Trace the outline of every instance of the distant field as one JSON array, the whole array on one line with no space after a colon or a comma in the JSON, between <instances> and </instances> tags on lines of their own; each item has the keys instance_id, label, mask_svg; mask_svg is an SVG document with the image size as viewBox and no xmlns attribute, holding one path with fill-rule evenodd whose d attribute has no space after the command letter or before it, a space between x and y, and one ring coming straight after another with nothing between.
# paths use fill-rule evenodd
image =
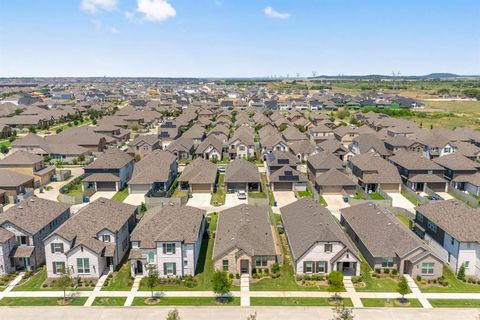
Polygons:
<instances>
[{"instance_id":1,"label":"distant field","mask_svg":"<svg viewBox=\"0 0 480 320\"><path fill-rule=\"evenodd\" d=\"M465 114L473 113L477 113L480 117L480 101L431 101L421 100L425 105L424 111L439 111L459 113L467 113Z\"/></svg>"}]
</instances>

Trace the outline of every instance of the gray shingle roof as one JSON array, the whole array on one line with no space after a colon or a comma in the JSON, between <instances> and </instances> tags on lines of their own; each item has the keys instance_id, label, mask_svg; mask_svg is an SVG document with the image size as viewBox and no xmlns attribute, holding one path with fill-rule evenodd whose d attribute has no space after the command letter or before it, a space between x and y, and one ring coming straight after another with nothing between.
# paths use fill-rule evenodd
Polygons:
<instances>
[{"instance_id":1,"label":"gray shingle roof","mask_svg":"<svg viewBox=\"0 0 480 320\"><path fill-rule=\"evenodd\" d=\"M343 161L338 158L338 157L331 154L327 152L322 152L311 156L308 158L307 163L311 165L314 169L319 170L323 170L335 168L336 169L343 170Z\"/></svg>"},{"instance_id":2,"label":"gray shingle roof","mask_svg":"<svg viewBox=\"0 0 480 320\"><path fill-rule=\"evenodd\" d=\"M103 153L99 155L95 161L84 168L89 169L96 169L100 168L113 169L119 169L125 166L130 162L133 161L133 157L126 153L116 148L110 148Z\"/></svg>"},{"instance_id":3,"label":"gray shingle roof","mask_svg":"<svg viewBox=\"0 0 480 320\"><path fill-rule=\"evenodd\" d=\"M32 176L25 175L8 169L0 169L0 187L7 188L12 188L17 187L26 183L35 178Z\"/></svg>"},{"instance_id":4,"label":"gray shingle roof","mask_svg":"<svg viewBox=\"0 0 480 320\"><path fill-rule=\"evenodd\" d=\"M172 163L176 162L176 157L171 153L159 150L156 150L146 156L137 163L134 168L129 184L150 184L154 182L166 182L169 178L171 173L170 171L170 167Z\"/></svg>"},{"instance_id":5,"label":"gray shingle roof","mask_svg":"<svg viewBox=\"0 0 480 320\"><path fill-rule=\"evenodd\" d=\"M0 166L13 165L32 165L36 163L44 161L42 160L44 159L40 156L26 151L20 150L19 150L1 160L0 161Z\"/></svg>"},{"instance_id":6,"label":"gray shingle roof","mask_svg":"<svg viewBox=\"0 0 480 320\"><path fill-rule=\"evenodd\" d=\"M340 186L344 187L348 186L353 187L351 186L356 186L356 182L354 181L348 176L341 172L336 169L332 168L326 172L321 174L316 177L315 182L317 185L322 186Z\"/></svg>"},{"instance_id":7,"label":"gray shingle roof","mask_svg":"<svg viewBox=\"0 0 480 320\"><path fill-rule=\"evenodd\" d=\"M249 183L260 182L260 176L258 168L255 164L250 162L243 159L236 159L229 164L226 169L225 176L225 180L224 178L225 183Z\"/></svg>"},{"instance_id":8,"label":"gray shingle roof","mask_svg":"<svg viewBox=\"0 0 480 320\"><path fill-rule=\"evenodd\" d=\"M178 180L178 181L187 182L191 184L214 184L216 180L217 172L218 168L216 164L202 158L197 158L187 165L182 172Z\"/></svg>"},{"instance_id":9,"label":"gray shingle roof","mask_svg":"<svg viewBox=\"0 0 480 320\"><path fill-rule=\"evenodd\" d=\"M446 155L433 159L433 162L451 170L468 170L477 171L480 167L480 163L475 162L458 153L454 153L452 154Z\"/></svg>"}]
</instances>

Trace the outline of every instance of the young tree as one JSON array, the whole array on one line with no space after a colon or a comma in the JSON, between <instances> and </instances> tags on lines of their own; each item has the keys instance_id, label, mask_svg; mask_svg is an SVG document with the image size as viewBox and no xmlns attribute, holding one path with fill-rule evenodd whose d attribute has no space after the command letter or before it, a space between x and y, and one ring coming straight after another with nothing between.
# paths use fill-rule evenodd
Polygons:
<instances>
[{"instance_id":1,"label":"young tree","mask_svg":"<svg viewBox=\"0 0 480 320\"><path fill-rule=\"evenodd\" d=\"M354 318L353 310L342 305L341 306L337 305L334 309L333 313L334 313L332 320L353 320Z\"/></svg>"},{"instance_id":2,"label":"young tree","mask_svg":"<svg viewBox=\"0 0 480 320\"><path fill-rule=\"evenodd\" d=\"M61 276L57 279L56 283L58 286L58 287L62 289L63 293L63 300L66 301L66 289L72 285L72 279L69 268L67 267L66 267L61 274Z\"/></svg>"},{"instance_id":3,"label":"young tree","mask_svg":"<svg viewBox=\"0 0 480 320\"><path fill-rule=\"evenodd\" d=\"M231 281L228 276L227 272L219 271L219 270L214 273L213 278L213 292L218 295L221 296L225 295L229 293L231 288Z\"/></svg>"},{"instance_id":4,"label":"young tree","mask_svg":"<svg viewBox=\"0 0 480 320\"><path fill-rule=\"evenodd\" d=\"M405 276L401 276L400 281L398 284L397 291L402 297L401 296L401 301L403 301L405 300L404 296L409 293L410 290L408 285L407 280Z\"/></svg>"},{"instance_id":5,"label":"young tree","mask_svg":"<svg viewBox=\"0 0 480 320\"><path fill-rule=\"evenodd\" d=\"M460 280L464 281L465 279L465 266L466 265L462 264L457 274L457 278Z\"/></svg>"},{"instance_id":6,"label":"young tree","mask_svg":"<svg viewBox=\"0 0 480 320\"><path fill-rule=\"evenodd\" d=\"M174 310L170 310L168 313L166 320L181 320L181 316L180 318L179 313L177 309L172 309Z\"/></svg>"},{"instance_id":7,"label":"young tree","mask_svg":"<svg viewBox=\"0 0 480 320\"><path fill-rule=\"evenodd\" d=\"M333 295L336 300L337 296L337 293L343 290L343 273L338 271L332 271L328 276L328 284L329 282L328 290L329 292L335 294Z\"/></svg>"},{"instance_id":8,"label":"young tree","mask_svg":"<svg viewBox=\"0 0 480 320\"><path fill-rule=\"evenodd\" d=\"M152 266L151 265L148 269L148 274L146 278L146 283L151 292L151 298L153 301L154 296L153 294L154 288L157 284L159 279L159 274L156 267Z\"/></svg>"},{"instance_id":9,"label":"young tree","mask_svg":"<svg viewBox=\"0 0 480 320\"><path fill-rule=\"evenodd\" d=\"M3 154L7 154L9 152L9 148L5 145L1 145L0 150L1 153Z\"/></svg>"}]
</instances>

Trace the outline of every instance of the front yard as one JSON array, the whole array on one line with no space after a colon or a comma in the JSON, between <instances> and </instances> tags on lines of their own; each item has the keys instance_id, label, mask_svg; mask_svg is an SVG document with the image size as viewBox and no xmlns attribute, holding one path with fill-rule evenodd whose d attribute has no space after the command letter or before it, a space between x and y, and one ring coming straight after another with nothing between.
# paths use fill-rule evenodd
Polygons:
<instances>
[{"instance_id":1,"label":"front yard","mask_svg":"<svg viewBox=\"0 0 480 320\"><path fill-rule=\"evenodd\" d=\"M299 297L292 298L294 297L252 297L250 300L251 306L334 306L340 303L347 307L352 307L353 305L351 299L347 298L341 300L341 302L335 301L328 298Z\"/></svg>"},{"instance_id":2,"label":"front yard","mask_svg":"<svg viewBox=\"0 0 480 320\"><path fill-rule=\"evenodd\" d=\"M47 273L45 267L43 267L31 276L27 273L17 286L13 287L13 291L63 291L57 284L55 279L47 279ZM74 280L71 287L66 290L71 291L86 291L93 290L96 282L92 280Z\"/></svg>"},{"instance_id":3,"label":"front yard","mask_svg":"<svg viewBox=\"0 0 480 320\"><path fill-rule=\"evenodd\" d=\"M388 275L380 273L378 277L374 277L371 272L372 271L370 267L366 261L362 259L361 266L361 284L355 284L355 290L361 292L396 292L398 285L398 275Z\"/></svg>"},{"instance_id":4,"label":"front yard","mask_svg":"<svg viewBox=\"0 0 480 320\"><path fill-rule=\"evenodd\" d=\"M159 298L157 303L150 304L146 302L147 299L143 297L136 297L133 301L132 306L240 306L240 299L235 297L230 298L226 303L219 303L215 297L169 297Z\"/></svg>"},{"instance_id":5,"label":"front yard","mask_svg":"<svg viewBox=\"0 0 480 320\"><path fill-rule=\"evenodd\" d=\"M117 272L111 273L105 282L101 290L104 291L130 291L133 284L133 281L131 276L130 267L130 262L126 262Z\"/></svg>"},{"instance_id":6,"label":"front yard","mask_svg":"<svg viewBox=\"0 0 480 320\"><path fill-rule=\"evenodd\" d=\"M443 286L437 282L438 283L429 283L424 281L416 282L422 292L429 293L480 293L480 284L473 284L466 282L464 282L456 278L455 274L446 266L444 266L443 271L443 281L448 283L448 286Z\"/></svg>"},{"instance_id":7,"label":"front yard","mask_svg":"<svg viewBox=\"0 0 480 320\"><path fill-rule=\"evenodd\" d=\"M63 298L49 297L6 297L0 300L0 306L57 306L61 305L68 306L83 306L88 298L85 297L75 297L70 299L68 304L60 303ZM38 317L41 319L41 316Z\"/></svg>"},{"instance_id":8,"label":"front yard","mask_svg":"<svg viewBox=\"0 0 480 320\"><path fill-rule=\"evenodd\" d=\"M127 298L128 297L96 297L92 305L95 306L122 306L124 305Z\"/></svg>"},{"instance_id":9,"label":"front yard","mask_svg":"<svg viewBox=\"0 0 480 320\"><path fill-rule=\"evenodd\" d=\"M401 303L396 299L371 298L363 298L361 300L364 307L403 307L418 308L422 308L422 306L419 300L417 299L410 299L406 300L406 303Z\"/></svg>"},{"instance_id":10,"label":"front yard","mask_svg":"<svg viewBox=\"0 0 480 320\"><path fill-rule=\"evenodd\" d=\"M478 299L429 299L430 304L435 308L480 308L480 300Z\"/></svg>"}]
</instances>

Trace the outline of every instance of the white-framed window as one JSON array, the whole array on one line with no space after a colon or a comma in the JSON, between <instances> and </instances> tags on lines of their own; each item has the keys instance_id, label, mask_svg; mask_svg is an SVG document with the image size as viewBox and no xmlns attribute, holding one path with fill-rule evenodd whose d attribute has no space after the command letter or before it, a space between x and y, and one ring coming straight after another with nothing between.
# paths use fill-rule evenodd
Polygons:
<instances>
[{"instance_id":1,"label":"white-framed window","mask_svg":"<svg viewBox=\"0 0 480 320\"><path fill-rule=\"evenodd\" d=\"M168 275L173 275L175 271L174 270L174 263L165 263L166 273Z\"/></svg>"},{"instance_id":2,"label":"white-framed window","mask_svg":"<svg viewBox=\"0 0 480 320\"><path fill-rule=\"evenodd\" d=\"M326 261L318 261L317 264L317 268L316 272L319 273L325 273L326 271Z\"/></svg>"},{"instance_id":3,"label":"white-framed window","mask_svg":"<svg viewBox=\"0 0 480 320\"><path fill-rule=\"evenodd\" d=\"M224 271L228 271L229 267L229 261L225 259L226 260L222 260L222 270Z\"/></svg>"},{"instance_id":4,"label":"white-framed window","mask_svg":"<svg viewBox=\"0 0 480 320\"><path fill-rule=\"evenodd\" d=\"M105 242L111 242L111 236L106 234L104 235L102 235L102 241Z\"/></svg>"},{"instance_id":5,"label":"white-framed window","mask_svg":"<svg viewBox=\"0 0 480 320\"><path fill-rule=\"evenodd\" d=\"M470 261L464 261L464 265L465 269L468 269L469 267Z\"/></svg>"},{"instance_id":6,"label":"white-framed window","mask_svg":"<svg viewBox=\"0 0 480 320\"><path fill-rule=\"evenodd\" d=\"M17 236L17 241L20 245L21 246L28 246L29 244L28 237L23 235L19 236Z\"/></svg>"},{"instance_id":7,"label":"white-framed window","mask_svg":"<svg viewBox=\"0 0 480 320\"><path fill-rule=\"evenodd\" d=\"M267 267L267 264L268 260L266 256L259 256L255 257L255 266L258 267Z\"/></svg>"},{"instance_id":8,"label":"white-framed window","mask_svg":"<svg viewBox=\"0 0 480 320\"><path fill-rule=\"evenodd\" d=\"M155 262L155 256L154 252L149 252L147 256L147 260L148 264L154 264Z\"/></svg>"},{"instance_id":9,"label":"white-framed window","mask_svg":"<svg viewBox=\"0 0 480 320\"><path fill-rule=\"evenodd\" d=\"M306 261L304 264L304 273L313 273L313 262L311 261Z\"/></svg>"},{"instance_id":10,"label":"white-framed window","mask_svg":"<svg viewBox=\"0 0 480 320\"><path fill-rule=\"evenodd\" d=\"M324 252L332 252L333 246L332 244L325 244L324 247Z\"/></svg>"},{"instance_id":11,"label":"white-framed window","mask_svg":"<svg viewBox=\"0 0 480 320\"><path fill-rule=\"evenodd\" d=\"M430 221L428 221L427 225L430 230L435 233L437 232L437 225Z\"/></svg>"},{"instance_id":12,"label":"white-framed window","mask_svg":"<svg viewBox=\"0 0 480 320\"><path fill-rule=\"evenodd\" d=\"M64 248L63 243L51 243L51 252L54 253L62 253L64 252Z\"/></svg>"},{"instance_id":13,"label":"white-framed window","mask_svg":"<svg viewBox=\"0 0 480 320\"><path fill-rule=\"evenodd\" d=\"M87 258L77 258L77 272L80 274L86 274L90 273L90 268L89 259Z\"/></svg>"},{"instance_id":14,"label":"white-framed window","mask_svg":"<svg viewBox=\"0 0 480 320\"><path fill-rule=\"evenodd\" d=\"M382 264L381 264L383 268L389 268L393 267L394 263L393 261L393 257L383 257L382 260Z\"/></svg>"},{"instance_id":15,"label":"white-framed window","mask_svg":"<svg viewBox=\"0 0 480 320\"><path fill-rule=\"evenodd\" d=\"M434 263L422 263L421 269L421 273L425 275L430 275L434 273Z\"/></svg>"},{"instance_id":16,"label":"white-framed window","mask_svg":"<svg viewBox=\"0 0 480 320\"><path fill-rule=\"evenodd\" d=\"M53 273L56 274L61 274L65 272L65 262L61 262L55 261L57 262L52 262L53 269Z\"/></svg>"},{"instance_id":17,"label":"white-framed window","mask_svg":"<svg viewBox=\"0 0 480 320\"><path fill-rule=\"evenodd\" d=\"M175 244L173 243L166 243L165 246L165 253L168 254L174 254L175 252Z\"/></svg>"}]
</instances>

